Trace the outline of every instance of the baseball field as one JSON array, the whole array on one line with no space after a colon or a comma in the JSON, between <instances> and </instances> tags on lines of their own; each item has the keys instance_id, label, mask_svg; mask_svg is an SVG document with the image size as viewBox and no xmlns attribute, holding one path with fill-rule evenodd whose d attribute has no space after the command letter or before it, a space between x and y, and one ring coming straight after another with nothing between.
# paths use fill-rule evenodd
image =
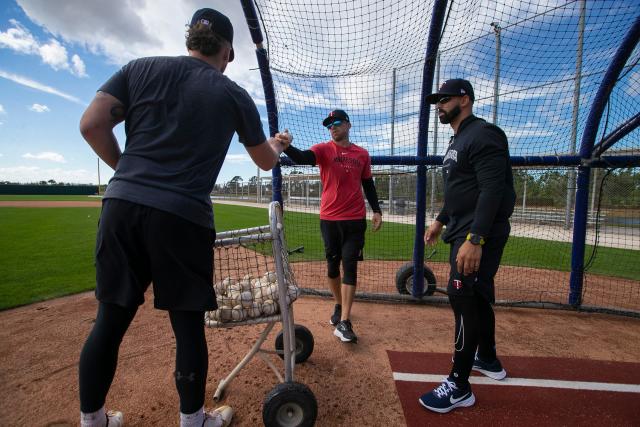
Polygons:
<instances>
[{"instance_id":1,"label":"baseball field","mask_svg":"<svg viewBox=\"0 0 640 427\"><path fill-rule=\"evenodd\" d=\"M308 385L318 399L318 426L412 426L438 424L509 425L600 425L604 418L609 425L634 425L640 417L640 385L637 349L640 338L640 319L591 313L498 307L496 313L498 351L514 381L498 384L477 382L473 387L478 401L477 406L446 415L429 414L418 406L416 399L448 373L445 355L451 353L453 318L447 306L356 302L352 318L360 344L345 346L335 339L328 321L334 303L327 299L303 295L294 305L295 322L309 328L315 338L315 349L308 361L295 369L297 380ZM0 263L3 273L0 283L0 317L3 327L0 336L0 394L0 426L63 426L78 424L77 367L79 352L95 316L93 248L100 207L99 199L12 197L0 198ZM166 313L152 309L150 290L122 345L120 363L106 406L124 411L127 425L149 426L177 425L177 394L173 385L174 341ZM227 390L223 401L237 409L236 426L261 425L262 401L278 380L259 358L245 367ZM207 330L210 357L207 406L219 381L239 362L262 330L262 325ZM218 231L264 224L264 214L248 208L219 205L216 209ZM320 238L313 244L305 243L305 263L322 259ZM605 258L598 274L636 280L640 271L608 272ZM392 261L398 256L372 245L378 259ZM555 270L552 257L539 253L540 267ZM604 248L610 257L632 256L621 249ZM505 254L506 264L517 265L516 254ZM266 342L271 345L280 328L274 328ZM296 246L296 236L287 235L291 248Z\"/></svg>"}]
</instances>

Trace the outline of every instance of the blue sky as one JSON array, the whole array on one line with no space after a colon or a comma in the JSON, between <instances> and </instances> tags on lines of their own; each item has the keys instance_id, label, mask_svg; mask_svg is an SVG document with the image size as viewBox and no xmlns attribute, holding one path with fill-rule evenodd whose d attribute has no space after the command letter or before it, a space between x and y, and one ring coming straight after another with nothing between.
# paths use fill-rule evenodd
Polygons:
<instances>
[{"instance_id":1,"label":"blue sky","mask_svg":"<svg viewBox=\"0 0 640 427\"><path fill-rule=\"evenodd\" d=\"M67 0L60 2L41 0L3 0L0 4L0 181L29 182L53 179L58 182L81 183L98 183L98 159L77 130L80 117L102 83L129 60L141 56L187 54L184 45L184 27L195 10L201 7L213 7L228 15L234 24L236 60L227 67L226 75L247 89L257 103L262 117L266 118L263 93L258 73L254 50L239 2L217 0L204 2L161 0L150 2L129 1ZM224 181L240 174L246 180L258 172L241 145L235 137L218 180ZM114 172L100 161L100 180L104 184ZM122 148L125 141L123 126L119 125L115 131Z\"/></svg>"},{"instance_id":2,"label":"blue sky","mask_svg":"<svg viewBox=\"0 0 640 427\"><path fill-rule=\"evenodd\" d=\"M257 104L268 134L264 96L254 49L239 0L111 0L3 0L0 4L0 181L31 182L50 179L73 183L98 183L98 159L79 134L77 122L98 88L127 61L142 56L187 54L184 45L185 24L199 7L213 7L228 15L235 26L235 59L225 73L248 91ZM415 156L423 63L431 9L414 0L396 0L388 2L354 0L338 9L330 2L321 2L309 10L306 1L258 2L269 31L268 38L281 128L291 128L298 147L305 148L328 137L320 122L332 108L345 108L352 118L352 141L369 149L372 155L397 154ZM479 1L471 15L462 2L455 2L441 46L441 82L450 77L467 77L474 85L477 100L473 110L481 117L492 120L495 36L489 23L497 20L502 26L502 73L500 77L500 111L498 122L509 138L512 155L567 154L570 146L573 81L579 2L541 0L535 3ZM616 47L640 11L637 0L620 0L588 3L577 144L594 95ZM636 63L614 91L607 133L640 109L640 67ZM239 175L246 181L258 171L235 137L217 182ZM431 115L428 154L443 154L451 132L450 126L434 123ZM638 129L616 146L638 150ZM100 182L105 183L114 173L100 161ZM125 142L122 124L115 129L122 148ZM397 69L397 84L392 86L392 68ZM392 143L391 112L396 112ZM435 129L439 144L432 145ZM630 62L638 58L638 47Z\"/></svg>"}]
</instances>

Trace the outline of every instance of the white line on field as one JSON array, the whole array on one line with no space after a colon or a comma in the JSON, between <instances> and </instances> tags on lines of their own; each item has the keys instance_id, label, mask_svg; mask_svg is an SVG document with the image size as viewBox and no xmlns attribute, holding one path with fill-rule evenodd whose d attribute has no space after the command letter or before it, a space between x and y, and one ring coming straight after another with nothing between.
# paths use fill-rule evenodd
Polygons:
<instances>
[{"instance_id":1,"label":"white line on field","mask_svg":"<svg viewBox=\"0 0 640 427\"><path fill-rule=\"evenodd\" d=\"M554 388L618 392L635 393L640 393L640 385L634 384L604 383L599 382L571 381L540 379L518 378L508 378L498 381L485 377L470 376L469 382L475 384L505 386L520 386L529 387ZM393 380L401 381L439 383L443 381L443 375L405 373L399 372L393 372Z\"/></svg>"}]
</instances>

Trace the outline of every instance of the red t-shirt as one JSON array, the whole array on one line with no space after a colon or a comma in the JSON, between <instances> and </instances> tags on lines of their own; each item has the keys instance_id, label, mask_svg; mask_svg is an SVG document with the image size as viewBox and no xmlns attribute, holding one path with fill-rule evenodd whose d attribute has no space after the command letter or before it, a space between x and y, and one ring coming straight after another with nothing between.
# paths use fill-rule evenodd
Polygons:
<instances>
[{"instance_id":1,"label":"red t-shirt","mask_svg":"<svg viewBox=\"0 0 640 427\"><path fill-rule=\"evenodd\" d=\"M319 170L323 189L321 199L320 218L324 220L351 220L362 219L366 217L366 213L363 194L361 188L362 179L372 178L370 157L368 151L352 143L344 149L332 141L316 144L310 148L314 152Z\"/></svg>"}]
</instances>

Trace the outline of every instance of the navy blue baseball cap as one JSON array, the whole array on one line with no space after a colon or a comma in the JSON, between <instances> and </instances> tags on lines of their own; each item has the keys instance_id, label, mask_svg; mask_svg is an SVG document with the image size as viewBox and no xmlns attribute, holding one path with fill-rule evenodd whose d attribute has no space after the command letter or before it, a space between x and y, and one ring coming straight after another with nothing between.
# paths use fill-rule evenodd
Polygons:
<instances>
[{"instance_id":1,"label":"navy blue baseball cap","mask_svg":"<svg viewBox=\"0 0 640 427\"><path fill-rule=\"evenodd\" d=\"M428 104L436 104L441 98L451 96L462 96L467 95L473 102L475 99L473 88L469 81L462 79L450 79L442 83L438 91L438 92L427 95L425 99Z\"/></svg>"},{"instance_id":2,"label":"navy blue baseball cap","mask_svg":"<svg viewBox=\"0 0 640 427\"><path fill-rule=\"evenodd\" d=\"M229 18L220 12L210 8L202 8L195 12L191 20L190 28L199 23L208 25L213 32L229 42L232 45L233 43L233 27ZM229 62L232 62L234 58L234 51L232 46L230 55Z\"/></svg>"},{"instance_id":3,"label":"navy blue baseball cap","mask_svg":"<svg viewBox=\"0 0 640 427\"><path fill-rule=\"evenodd\" d=\"M338 109L333 111L323 120L323 126L327 126L335 121L345 121L350 122L349 117L347 113L343 110Z\"/></svg>"}]
</instances>

